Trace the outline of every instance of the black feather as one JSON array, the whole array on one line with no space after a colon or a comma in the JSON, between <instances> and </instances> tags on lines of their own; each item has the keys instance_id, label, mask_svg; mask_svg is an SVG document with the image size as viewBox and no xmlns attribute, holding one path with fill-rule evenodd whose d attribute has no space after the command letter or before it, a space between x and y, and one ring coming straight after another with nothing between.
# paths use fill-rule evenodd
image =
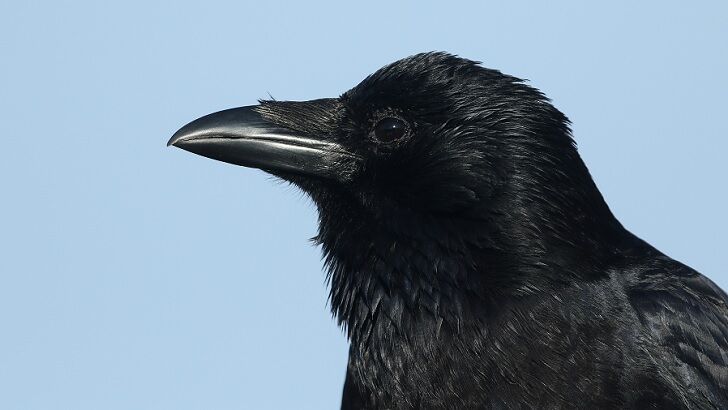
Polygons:
<instances>
[{"instance_id":1,"label":"black feather","mask_svg":"<svg viewBox=\"0 0 728 410\"><path fill-rule=\"evenodd\" d=\"M611 213L578 154L566 119L543 94L516 78L445 53L427 53L409 57L382 68L339 98L305 103L263 101L261 112L268 120L308 135L326 135L366 159L363 168L349 171L345 182L276 173L308 192L319 208L319 232L315 240L322 246L331 287L330 306L352 342L342 408L728 408L728 325L726 295L704 276L662 254L627 231ZM394 142L379 142L371 132L379 120L391 117L407 122L407 136Z\"/></svg>"}]
</instances>

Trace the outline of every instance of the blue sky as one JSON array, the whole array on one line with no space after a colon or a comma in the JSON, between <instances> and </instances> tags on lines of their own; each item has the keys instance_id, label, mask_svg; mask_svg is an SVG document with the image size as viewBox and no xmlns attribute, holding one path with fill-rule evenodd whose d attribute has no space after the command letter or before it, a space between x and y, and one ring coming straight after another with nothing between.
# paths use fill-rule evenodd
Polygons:
<instances>
[{"instance_id":1,"label":"blue sky","mask_svg":"<svg viewBox=\"0 0 728 410\"><path fill-rule=\"evenodd\" d=\"M727 161L728 7L725 2L702 2L686 9L677 2L612 2L596 8L583 2L422 4L411 2L366 2L360 5L310 2L210 2L195 4L180 2L7 2L0 5L0 190L0 409L333 409L338 407L346 360L347 342L329 314L319 251L307 241L315 233L316 211L302 194L258 171L212 161L164 145L175 129L200 115L266 98L299 100L339 95L382 65L420 51L446 50L529 80L570 117L580 151L613 211L627 227L669 255L692 266L728 288L724 256L728 239Z\"/></svg>"}]
</instances>

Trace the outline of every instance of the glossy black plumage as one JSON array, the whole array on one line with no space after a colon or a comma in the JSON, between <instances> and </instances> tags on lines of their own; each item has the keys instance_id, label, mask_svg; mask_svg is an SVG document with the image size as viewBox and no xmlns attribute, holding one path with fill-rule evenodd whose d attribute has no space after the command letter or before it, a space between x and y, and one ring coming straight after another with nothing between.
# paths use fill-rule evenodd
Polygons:
<instances>
[{"instance_id":1,"label":"glossy black plumage","mask_svg":"<svg viewBox=\"0 0 728 410\"><path fill-rule=\"evenodd\" d=\"M319 209L319 232L315 240L322 246L331 286L330 304L352 343L341 408L728 408L728 323L725 293L699 273L664 255L626 230L614 217L593 182L572 141L567 119L542 94L518 79L445 53L425 53L403 59L379 70L339 98L299 102L265 101L253 109L271 125L320 146L333 147L330 155L315 151L325 166L298 163L298 155L276 151L276 163L255 165L297 185L312 197ZM250 166L244 150L232 159L227 151L202 155ZM248 144L252 137L234 129L230 135ZM294 166L278 165L285 156ZM175 146L187 136L176 134Z\"/></svg>"}]
</instances>

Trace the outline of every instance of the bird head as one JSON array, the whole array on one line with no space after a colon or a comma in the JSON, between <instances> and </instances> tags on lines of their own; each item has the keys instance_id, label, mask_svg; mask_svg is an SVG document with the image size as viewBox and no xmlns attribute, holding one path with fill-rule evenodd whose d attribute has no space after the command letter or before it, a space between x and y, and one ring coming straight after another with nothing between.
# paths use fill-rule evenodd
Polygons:
<instances>
[{"instance_id":1,"label":"bird head","mask_svg":"<svg viewBox=\"0 0 728 410\"><path fill-rule=\"evenodd\" d=\"M169 144L213 159L261 169L294 184L311 196L319 210L319 235L331 272L334 288L331 292L336 305L338 287L352 287L351 278L379 278L390 286L394 280L403 289L415 283L437 282L444 274L449 282L489 288L549 263L562 264L579 257L590 244L605 243L598 238L612 218L575 148L566 117L541 93L519 79L456 56L438 52L419 54L388 64L339 97L306 101L261 101L259 105L221 111L193 121L174 134ZM346 304L344 293L337 302Z\"/></svg>"}]
</instances>

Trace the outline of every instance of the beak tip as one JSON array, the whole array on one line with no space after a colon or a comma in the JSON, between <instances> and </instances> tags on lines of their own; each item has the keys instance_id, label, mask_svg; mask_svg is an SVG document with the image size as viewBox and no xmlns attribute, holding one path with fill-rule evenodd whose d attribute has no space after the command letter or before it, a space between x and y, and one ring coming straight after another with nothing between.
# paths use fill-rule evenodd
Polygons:
<instances>
[{"instance_id":1,"label":"beak tip","mask_svg":"<svg viewBox=\"0 0 728 410\"><path fill-rule=\"evenodd\" d=\"M167 145L167 147L171 146L175 146L178 147L178 143L182 140L185 135L186 134L179 132L181 131L177 131L168 141L166 145Z\"/></svg>"}]
</instances>

